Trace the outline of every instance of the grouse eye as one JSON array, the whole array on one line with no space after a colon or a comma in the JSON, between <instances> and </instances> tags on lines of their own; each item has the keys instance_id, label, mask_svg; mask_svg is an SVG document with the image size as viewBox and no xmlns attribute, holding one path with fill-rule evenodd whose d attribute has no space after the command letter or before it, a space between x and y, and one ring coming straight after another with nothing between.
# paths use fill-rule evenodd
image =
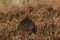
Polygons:
<instances>
[{"instance_id":1,"label":"grouse eye","mask_svg":"<svg viewBox=\"0 0 60 40\"><path fill-rule=\"evenodd\" d=\"M26 9L29 9L30 12L34 11L34 8L31 6L30 6Z\"/></svg>"}]
</instances>

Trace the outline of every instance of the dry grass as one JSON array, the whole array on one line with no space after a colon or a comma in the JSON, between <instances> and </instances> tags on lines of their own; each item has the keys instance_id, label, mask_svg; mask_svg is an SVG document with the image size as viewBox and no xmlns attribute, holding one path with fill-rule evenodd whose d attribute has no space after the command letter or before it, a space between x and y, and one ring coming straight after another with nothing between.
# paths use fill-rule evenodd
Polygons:
<instances>
[{"instance_id":1,"label":"dry grass","mask_svg":"<svg viewBox=\"0 0 60 40\"><path fill-rule=\"evenodd\" d=\"M16 6L8 7L2 7L4 8L0 10L0 40L29 40L29 36L27 31L23 31L19 30L18 29L19 26L18 26L21 21L25 19L24 18L27 16L34 22L36 29L34 30L37 30L36 34L35 34L31 37L35 37L34 40L60 40L60 10L59 6L58 9L55 9L51 6L46 4L36 3L32 3L32 6L31 4L22 6L23 7L14 7ZM29 23L29 22L28 21L28 23ZM25 27L24 26L24 28L25 28ZM28 28L28 27L27 26L27 28ZM20 27L20 29L21 29L21 28ZM23 29L22 28L22 30L23 30ZM29 32L30 32L30 31L29 30ZM31 40L32 40L32 39L31 38Z\"/></svg>"}]
</instances>

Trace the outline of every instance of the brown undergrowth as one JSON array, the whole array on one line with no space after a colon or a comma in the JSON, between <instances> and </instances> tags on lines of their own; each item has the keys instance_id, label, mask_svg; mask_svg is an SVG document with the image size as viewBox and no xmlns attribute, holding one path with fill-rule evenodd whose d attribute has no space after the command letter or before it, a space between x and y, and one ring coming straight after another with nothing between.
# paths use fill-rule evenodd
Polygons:
<instances>
[{"instance_id":1,"label":"brown undergrowth","mask_svg":"<svg viewBox=\"0 0 60 40\"><path fill-rule=\"evenodd\" d=\"M0 11L0 40L60 40L60 6L58 9L54 9L52 6L45 4L38 3L34 4L35 3L31 4L25 5L21 7L14 6L8 7L3 7ZM28 18L27 19L27 17L28 17ZM25 20L25 18L26 18L26 19Z\"/></svg>"}]
</instances>

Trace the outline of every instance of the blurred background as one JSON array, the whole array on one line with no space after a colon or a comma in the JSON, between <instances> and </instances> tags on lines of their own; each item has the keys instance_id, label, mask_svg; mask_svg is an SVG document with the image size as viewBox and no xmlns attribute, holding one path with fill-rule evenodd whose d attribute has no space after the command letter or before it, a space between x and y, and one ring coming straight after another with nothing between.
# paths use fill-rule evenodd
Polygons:
<instances>
[{"instance_id":1,"label":"blurred background","mask_svg":"<svg viewBox=\"0 0 60 40\"><path fill-rule=\"evenodd\" d=\"M48 3L58 5L60 5L60 0L0 0L0 7L3 6L9 6L13 5L22 6L24 4L28 4L32 2L41 2L45 3L43 2Z\"/></svg>"}]
</instances>

